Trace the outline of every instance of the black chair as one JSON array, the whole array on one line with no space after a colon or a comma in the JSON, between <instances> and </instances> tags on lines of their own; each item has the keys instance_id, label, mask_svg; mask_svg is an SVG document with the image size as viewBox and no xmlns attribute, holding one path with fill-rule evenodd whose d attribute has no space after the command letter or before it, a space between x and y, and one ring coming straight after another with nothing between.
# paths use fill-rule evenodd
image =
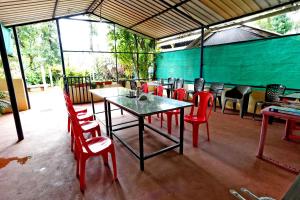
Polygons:
<instances>
[{"instance_id":1,"label":"black chair","mask_svg":"<svg viewBox=\"0 0 300 200\"><path fill-rule=\"evenodd\" d=\"M170 94L174 89L175 82L175 78L171 78L173 77L169 78L168 79L168 85L164 86L165 90L166 88L167 93L167 97L170 98Z\"/></svg>"},{"instance_id":2,"label":"black chair","mask_svg":"<svg viewBox=\"0 0 300 200\"><path fill-rule=\"evenodd\" d=\"M236 103L239 103L240 105L240 117L243 118L244 114L247 113L249 100L250 95L252 91L251 92L251 87L247 86L237 86L233 88L232 89L225 92L224 103L222 108L222 112L223 114L226 107L226 104L228 100L233 102L233 107L235 111L236 109Z\"/></svg>"},{"instance_id":3,"label":"black chair","mask_svg":"<svg viewBox=\"0 0 300 200\"><path fill-rule=\"evenodd\" d=\"M180 78L178 78L177 80L176 78L175 87L174 89L177 89L185 87L184 86L184 79Z\"/></svg>"},{"instance_id":4,"label":"black chair","mask_svg":"<svg viewBox=\"0 0 300 200\"><path fill-rule=\"evenodd\" d=\"M194 90L188 90L187 93L187 101L188 99L188 98L190 94L194 95L197 92L203 91L204 89L205 84L205 80L202 78L198 78L194 79ZM196 99L195 102L198 102Z\"/></svg>"},{"instance_id":5,"label":"black chair","mask_svg":"<svg viewBox=\"0 0 300 200\"><path fill-rule=\"evenodd\" d=\"M222 83L212 82L210 87L209 90L213 95L214 97L214 103L213 105L214 109L214 113L216 110L216 106L217 98L219 103L219 104L222 109L222 100L221 102L222 93L224 89L224 83Z\"/></svg>"},{"instance_id":6,"label":"black chair","mask_svg":"<svg viewBox=\"0 0 300 200\"><path fill-rule=\"evenodd\" d=\"M137 84L135 80L130 80L130 86L131 90L137 90Z\"/></svg>"},{"instance_id":7,"label":"black chair","mask_svg":"<svg viewBox=\"0 0 300 200\"><path fill-rule=\"evenodd\" d=\"M257 101L255 104L253 115L253 119L255 119L257 107L260 106L262 110L265 107L273 105L279 105L278 102L280 100L280 96L284 94L286 87L286 86L279 84L270 84L266 86L265 99L264 101Z\"/></svg>"}]
</instances>

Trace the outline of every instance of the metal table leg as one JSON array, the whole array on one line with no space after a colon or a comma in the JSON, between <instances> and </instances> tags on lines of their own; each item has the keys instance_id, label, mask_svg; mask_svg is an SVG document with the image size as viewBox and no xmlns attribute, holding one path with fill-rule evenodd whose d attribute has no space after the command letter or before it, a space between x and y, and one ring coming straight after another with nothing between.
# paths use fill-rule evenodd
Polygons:
<instances>
[{"instance_id":1,"label":"metal table leg","mask_svg":"<svg viewBox=\"0 0 300 200\"><path fill-rule=\"evenodd\" d=\"M94 102L93 95L91 92L91 101L93 114L93 118L95 119L95 111Z\"/></svg>"},{"instance_id":2,"label":"metal table leg","mask_svg":"<svg viewBox=\"0 0 300 200\"><path fill-rule=\"evenodd\" d=\"M144 152L143 139L144 125L144 121L143 117L139 117L139 142L140 158L140 170L143 171L144 171Z\"/></svg>"},{"instance_id":3,"label":"metal table leg","mask_svg":"<svg viewBox=\"0 0 300 200\"><path fill-rule=\"evenodd\" d=\"M108 137L109 135L109 125L108 116L108 112L109 112L111 111L107 109L107 102L105 97L104 99L104 103L105 115L105 119L106 133Z\"/></svg>"},{"instance_id":4,"label":"metal table leg","mask_svg":"<svg viewBox=\"0 0 300 200\"><path fill-rule=\"evenodd\" d=\"M111 107L109 102L107 100L106 102L107 112L106 112L108 116L107 120L106 124L107 123L106 129L107 133L108 134L109 134L111 139L113 139L112 126L111 114L111 110L110 107Z\"/></svg>"},{"instance_id":5,"label":"metal table leg","mask_svg":"<svg viewBox=\"0 0 300 200\"><path fill-rule=\"evenodd\" d=\"M183 149L184 133L184 108L180 108L180 148L179 150L180 154L183 154Z\"/></svg>"}]
</instances>

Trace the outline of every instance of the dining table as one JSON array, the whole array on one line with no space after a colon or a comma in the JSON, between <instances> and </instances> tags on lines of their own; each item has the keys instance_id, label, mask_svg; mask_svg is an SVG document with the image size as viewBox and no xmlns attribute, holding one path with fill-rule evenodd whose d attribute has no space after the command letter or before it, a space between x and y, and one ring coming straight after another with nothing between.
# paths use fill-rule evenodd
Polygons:
<instances>
[{"instance_id":1,"label":"dining table","mask_svg":"<svg viewBox=\"0 0 300 200\"><path fill-rule=\"evenodd\" d=\"M106 98L106 105L105 111L107 112L108 122L109 131L111 139L115 138L119 140L140 162L140 170L143 171L144 169L144 161L148 159L163 153L174 149L179 147L179 153L183 155L184 123L184 108L194 105L188 102L180 101L168 98L157 96L150 94L142 94L143 98L133 98L126 96L120 96L110 97ZM180 116L179 139L157 128L150 124L144 123L144 118L148 116L172 110L176 110L180 110ZM155 151L151 153L145 154L144 149L144 132L145 128L149 129L152 132L156 133L174 143L173 145L165 147L159 150ZM114 120L111 116L111 104L122 109L138 119L137 123L133 123L116 127L112 126L112 121ZM132 128L137 126L139 130L133 133L138 135L139 151L135 150L132 146L130 146L126 140L120 136L122 130Z\"/></svg>"},{"instance_id":2,"label":"dining table","mask_svg":"<svg viewBox=\"0 0 300 200\"><path fill-rule=\"evenodd\" d=\"M98 114L104 113L105 115L105 123L104 123L106 130L106 134L109 135L109 126L107 118L107 103L106 99L110 97L123 96L129 95L131 90L127 88L121 87L107 87L109 88L91 89L89 91L91 95L91 102L93 114L95 116ZM104 100L104 111L95 112L95 107L94 96L96 96ZM110 111L120 110L120 109L111 109ZM133 121L125 121L127 122L122 122L125 123L129 123ZM121 109L121 113L123 116L123 110ZM102 122L99 118L98 120L101 122ZM115 124L116 126L119 124ZM135 121L137 120L132 120Z\"/></svg>"}]
</instances>

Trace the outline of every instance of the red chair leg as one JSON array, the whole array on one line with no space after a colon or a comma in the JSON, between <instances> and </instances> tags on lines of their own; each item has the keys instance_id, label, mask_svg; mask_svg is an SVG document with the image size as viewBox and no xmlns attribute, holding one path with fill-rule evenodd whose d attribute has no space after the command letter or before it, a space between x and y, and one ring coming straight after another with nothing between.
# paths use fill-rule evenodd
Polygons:
<instances>
[{"instance_id":1,"label":"red chair leg","mask_svg":"<svg viewBox=\"0 0 300 200\"><path fill-rule=\"evenodd\" d=\"M117 173L116 158L115 153L114 146L112 146L110 154L111 154L111 156L113 167L113 171L114 175L113 179L116 180L117 178Z\"/></svg>"},{"instance_id":2,"label":"red chair leg","mask_svg":"<svg viewBox=\"0 0 300 200\"><path fill-rule=\"evenodd\" d=\"M159 113L157 113L157 117L159 118Z\"/></svg>"},{"instance_id":3,"label":"red chair leg","mask_svg":"<svg viewBox=\"0 0 300 200\"><path fill-rule=\"evenodd\" d=\"M148 116L148 123L151 123L152 119L151 120L151 116Z\"/></svg>"},{"instance_id":4,"label":"red chair leg","mask_svg":"<svg viewBox=\"0 0 300 200\"><path fill-rule=\"evenodd\" d=\"M208 141L210 141L209 131L209 127L208 122L206 122L206 126L207 132Z\"/></svg>"},{"instance_id":5,"label":"red chair leg","mask_svg":"<svg viewBox=\"0 0 300 200\"><path fill-rule=\"evenodd\" d=\"M70 128L71 124L70 117L68 115L68 128L67 126L68 134L70 132Z\"/></svg>"},{"instance_id":6,"label":"red chair leg","mask_svg":"<svg viewBox=\"0 0 300 200\"><path fill-rule=\"evenodd\" d=\"M97 131L97 135L100 136L101 136L101 130L99 124L96 129Z\"/></svg>"},{"instance_id":7,"label":"red chair leg","mask_svg":"<svg viewBox=\"0 0 300 200\"><path fill-rule=\"evenodd\" d=\"M80 154L77 153L77 161L76 165L77 163L76 170L76 175L78 179L80 176L79 172L80 168Z\"/></svg>"},{"instance_id":8,"label":"red chair leg","mask_svg":"<svg viewBox=\"0 0 300 200\"><path fill-rule=\"evenodd\" d=\"M74 149L74 134L72 129L71 131L71 149L72 153Z\"/></svg>"},{"instance_id":9,"label":"red chair leg","mask_svg":"<svg viewBox=\"0 0 300 200\"><path fill-rule=\"evenodd\" d=\"M178 126L178 116L179 115L175 114L176 126Z\"/></svg>"},{"instance_id":10,"label":"red chair leg","mask_svg":"<svg viewBox=\"0 0 300 200\"><path fill-rule=\"evenodd\" d=\"M80 165L80 189L83 193L84 192L85 186L85 170L86 162L86 158L83 154L81 157L80 155L80 161L79 159Z\"/></svg>"},{"instance_id":11,"label":"red chair leg","mask_svg":"<svg viewBox=\"0 0 300 200\"><path fill-rule=\"evenodd\" d=\"M167 123L168 133L171 134L172 124L172 115L171 114L167 114Z\"/></svg>"},{"instance_id":12,"label":"red chair leg","mask_svg":"<svg viewBox=\"0 0 300 200\"><path fill-rule=\"evenodd\" d=\"M106 151L102 156L104 164L107 165L108 165L108 154Z\"/></svg>"},{"instance_id":13,"label":"red chair leg","mask_svg":"<svg viewBox=\"0 0 300 200\"><path fill-rule=\"evenodd\" d=\"M194 147L198 147L198 137L199 133L198 135L199 128L199 124L193 124L193 145Z\"/></svg>"}]
</instances>

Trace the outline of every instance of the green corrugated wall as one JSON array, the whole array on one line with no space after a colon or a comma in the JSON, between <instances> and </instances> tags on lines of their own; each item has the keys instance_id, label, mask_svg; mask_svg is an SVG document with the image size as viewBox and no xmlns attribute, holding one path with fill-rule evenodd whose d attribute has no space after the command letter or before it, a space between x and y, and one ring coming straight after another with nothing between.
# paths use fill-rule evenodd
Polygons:
<instances>
[{"instance_id":1,"label":"green corrugated wall","mask_svg":"<svg viewBox=\"0 0 300 200\"><path fill-rule=\"evenodd\" d=\"M263 40L259 40L240 43L205 47L204 52L204 64L203 75L205 80L209 82L220 82L236 84L263 86L272 83L280 83L285 85L289 88L300 88L300 35ZM157 66L157 78L164 78L173 77L177 78L181 77L187 80L192 80L196 77L199 77L200 65L200 48L183 50L158 54L156 62Z\"/></svg>"}]
</instances>

